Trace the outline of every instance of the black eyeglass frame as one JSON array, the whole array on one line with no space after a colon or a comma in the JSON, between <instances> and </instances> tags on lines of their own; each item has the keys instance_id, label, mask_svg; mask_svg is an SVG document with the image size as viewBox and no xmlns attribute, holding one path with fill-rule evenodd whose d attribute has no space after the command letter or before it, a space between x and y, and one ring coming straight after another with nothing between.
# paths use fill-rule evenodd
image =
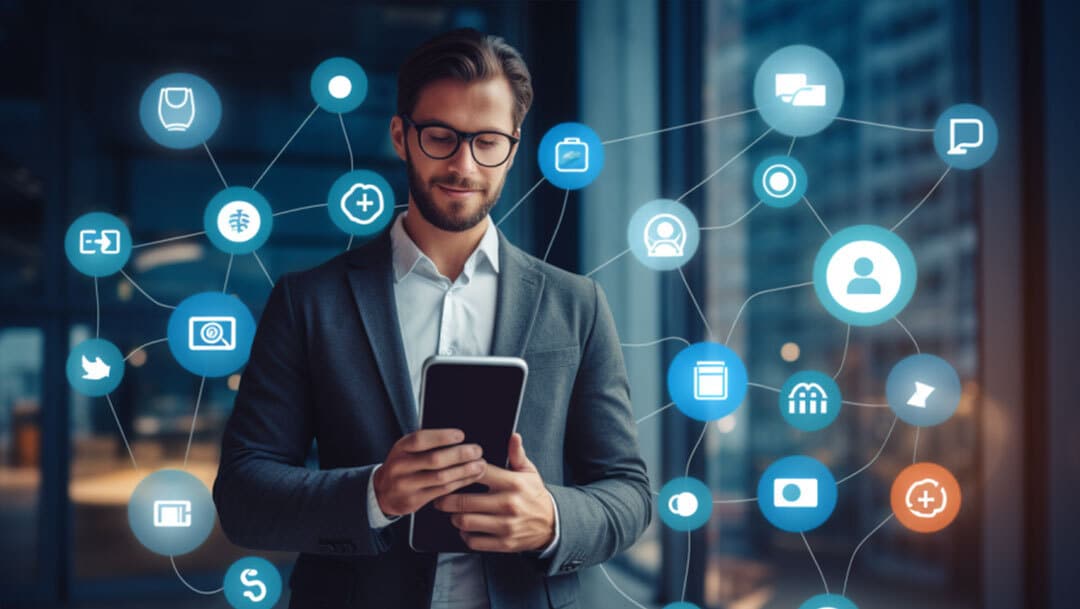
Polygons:
<instances>
[{"instance_id":1,"label":"black eyeglass frame","mask_svg":"<svg viewBox=\"0 0 1080 609\"><path fill-rule=\"evenodd\" d=\"M418 146L425 155L434 160L443 160L453 157L459 150L463 140L469 142L469 149L473 159L478 165L489 168L499 167L507 162L512 155L515 146L519 143L520 139L504 132L493 130L486 130L474 132L463 132L441 122L436 121L419 124L412 120L408 115L403 113L398 115L404 122L415 130ZM504 159L496 164L487 164L480 161L477 156L474 146L474 138L483 135L497 135L507 138L511 144ZM456 135L456 142L451 152L444 156L434 156L423 147L421 134L423 130L430 127L437 127L449 130Z\"/></svg>"}]
</instances>

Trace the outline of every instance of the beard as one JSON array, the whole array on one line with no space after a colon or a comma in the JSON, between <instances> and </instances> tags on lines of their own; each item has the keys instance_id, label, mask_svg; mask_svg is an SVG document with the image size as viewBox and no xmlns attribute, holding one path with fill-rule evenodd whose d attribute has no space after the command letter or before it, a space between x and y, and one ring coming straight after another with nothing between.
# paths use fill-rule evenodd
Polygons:
<instances>
[{"instance_id":1,"label":"beard","mask_svg":"<svg viewBox=\"0 0 1080 609\"><path fill-rule=\"evenodd\" d=\"M452 232L462 232L474 227L486 218L500 196L505 180L505 174L489 197L489 191L485 184L461 178L454 175L436 176L425 183L418 174L411 160L411 155L406 147L406 165L410 195L422 217L429 223L442 230ZM449 187L464 189L475 189L485 198L477 209L470 214L467 209L467 204L459 201L452 201L447 210L440 209L434 200L433 193L437 184L443 184Z\"/></svg>"}]
</instances>

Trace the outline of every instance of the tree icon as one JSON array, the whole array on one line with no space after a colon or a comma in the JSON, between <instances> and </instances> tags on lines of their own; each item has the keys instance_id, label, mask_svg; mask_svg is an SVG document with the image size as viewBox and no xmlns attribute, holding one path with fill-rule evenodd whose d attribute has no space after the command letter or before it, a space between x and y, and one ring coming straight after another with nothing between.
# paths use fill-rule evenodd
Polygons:
<instances>
[{"instance_id":1,"label":"tree icon","mask_svg":"<svg viewBox=\"0 0 1080 609\"><path fill-rule=\"evenodd\" d=\"M250 221L249 215L241 209L237 209L229 215L228 220L229 225L236 233L240 233L247 229Z\"/></svg>"}]
</instances>

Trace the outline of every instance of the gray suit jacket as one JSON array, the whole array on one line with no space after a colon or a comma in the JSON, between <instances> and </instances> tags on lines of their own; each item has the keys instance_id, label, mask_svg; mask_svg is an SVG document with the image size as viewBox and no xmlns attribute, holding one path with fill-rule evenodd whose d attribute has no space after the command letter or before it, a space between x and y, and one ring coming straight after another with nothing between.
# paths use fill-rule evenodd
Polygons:
<instances>
[{"instance_id":1,"label":"gray suit jacket","mask_svg":"<svg viewBox=\"0 0 1080 609\"><path fill-rule=\"evenodd\" d=\"M386 233L309 271L287 274L274 286L259 323L251 354L223 437L221 459L213 494L222 528L232 542L252 549L300 552L290 580L293 607L428 608L437 555L416 553L408 547L408 518L377 532L369 528L365 494L373 465L383 460L396 440L419 427L394 300L390 235ZM620 344L605 296L596 282L555 268L517 249L499 232L500 271L492 354L524 357L530 372L518 425L527 451L558 505L562 539L553 555L541 561L535 554L485 554L483 562L492 609L577 607L578 569L605 561L633 544L650 522L652 497L644 463L640 457ZM303 466L314 439L317 445L319 470Z\"/></svg>"}]
</instances>

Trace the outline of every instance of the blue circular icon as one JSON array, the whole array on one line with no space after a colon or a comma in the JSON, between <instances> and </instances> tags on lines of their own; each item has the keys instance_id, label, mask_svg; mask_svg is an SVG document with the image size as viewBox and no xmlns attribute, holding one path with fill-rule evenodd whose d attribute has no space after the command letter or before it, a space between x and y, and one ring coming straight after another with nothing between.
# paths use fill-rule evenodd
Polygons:
<instances>
[{"instance_id":1,"label":"blue circular icon","mask_svg":"<svg viewBox=\"0 0 1080 609\"><path fill-rule=\"evenodd\" d=\"M272 231L273 215L269 203L261 194L250 188L236 186L220 191L209 201L204 213L204 229L211 242L222 251L233 254L247 254L259 249L266 241Z\"/></svg>"},{"instance_id":2,"label":"blue circular icon","mask_svg":"<svg viewBox=\"0 0 1080 609\"><path fill-rule=\"evenodd\" d=\"M833 60L819 49L804 45L791 45L780 49L768 56L757 71L754 82L754 96L755 104L764 121L775 130L786 135L803 137L817 133L830 124L838 114L844 98L844 83L842 74Z\"/></svg>"},{"instance_id":3,"label":"blue circular icon","mask_svg":"<svg viewBox=\"0 0 1080 609\"><path fill-rule=\"evenodd\" d=\"M962 387L957 371L945 360L937 356L928 354L916 354L903 359L892 368L886 382L886 397L891 408L899 418L912 425L925 427L937 425L949 419L955 412L961 399Z\"/></svg>"},{"instance_id":4,"label":"blue circular icon","mask_svg":"<svg viewBox=\"0 0 1080 609\"><path fill-rule=\"evenodd\" d=\"M255 322L248 308L237 297L217 292L204 292L189 297L182 301L170 315L167 328L167 337L170 350L183 368L199 376L220 377L233 373L247 363L255 331Z\"/></svg>"},{"instance_id":5,"label":"blue circular icon","mask_svg":"<svg viewBox=\"0 0 1080 609\"><path fill-rule=\"evenodd\" d=\"M691 477L680 477L669 481L661 489L657 499L658 503L658 511L663 522L674 530L681 531L690 531L698 529L707 522L711 514L713 507L711 492L705 484L699 480Z\"/></svg>"},{"instance_id":6,"label":"blue circular icon","mask_svg":"<svg viewBox=\"0 0 1080 609\"><path fill-rule=\"evenodd\" d=\"M820 594L809 599L799 606L799 609L858 609L854 603L843 596L835 594Z\"/></svg>"},{"instance_id":7,"label":"blue circular icon","mask_svg":"<svg viewBox=\"0 0 1080 609\"><path fill-rule=\"evenodd\" d=\"M216 512L210 492L204 483L190 473L174 469L163 469L150 474L137 485L128 503L128 518L130 527L138 540L152 552L168 556L178 556L193 551L207 539L214 527Z\"/></svg>"},{"instance_id":8,"label":"blue circular icon","mask_svg":"<svg viewBox=\"0 0 1080 609\"><path fill-rule=\"evenodd\" d=\"M804 431L813 431L825 428L837 418L842 405L841 391L832 377L821 372L808 370L795 373L782 385L779 397L779 406L782 416L793 426Z\"/></svg>"},{"instance_id":9,"label":"blue circular icon","mask_svg":"<svg viewBox=\"0 0 1080 609\"><path fill-rule=\"evenodd\" d=\"M758 164L753 175L753 188L758 199L767 205L778 208L786 208L798 202L804 196L807 186L807 177L805 169L800 162L789 156L780 155L768 157Z\"/></svg>"},{"instance_id":10,"label":"blue circular icon","mask_svg":"<svg viewBox=\"0 0 1080 609\"><path fill-rule=\"evenodd\" d=\"M235 561L226 572L223 585L225 597L231 606L237 609L266 608L274 606L281 596L282 588L282 579L278 570L272 563L260 557L250 556Z\"/></svg>"},{"instance_id":11,"label":"blue circular icon","mask_svg":"<svg viewBox=\"0 0 1080 609\"><path fill-rule=\"evenodd\" d=\"M880 324L896 316L909 302L914 292L917 278L915 258L907 244L896 234L879 226L858 225L841 230L828 239L815 256L813 271L813 283L816 294L827 311L839 320L858 326L868 326Z\"/></svg>"},{"instance_id":12,"label":"blue circular icon","mask_svg":"<svg viewBox=\"0 0 1080 609\"><path fill-rule=\"evenodd\" d=\"M936 151L945 162L952 167L960 169L971 169L979 167L990 160L996 150L998 142L998 131L996 123L990 114L979 106L972 104L958 104L947 109L938 119L935 125L933 138Z\"/></svg>"},{"instance_id":13,"label":"blue circular icon","mask_svg":"<svg viewBox=\"0 0 1080 609\"><path fill-rule=\"evenodd\" d=\"M552 184L562 189L575 190L585 187L596 179L603 167L604 161L604 149L601 140L593 130L584 124L568 122L559 124L547 131L541 140L538 151L538 161L543 176Z\"/></svg>"},{"instance_id":14,"label":"blue circular icon","mask_svg":"<svg viewBox=\"0 0 1080 609\"><path fill-rule=\"evenodd\" d=\"M333 223L347 234L358 236L370 236L379 233L389 225L393 217L395 202L394 193L388 182L377 173L367 170L355 170L342 175L333 183L328 196L328 212Z\"/></svg>"},{"instance_id":15,"label":"blue circular icon","mask_svg":"<svg viewBox=\"0 0 1080 609\"><path fill-rule=\"evenodd\" d=\"M684 601L680 601L665 605L662 609L700 609L700 607L693 603Z\"/></svg>"},{"instance_id":16,"label":"blue circular icon","mask_svg":"<svg viewBox=\"0 0 1080 609\"><path fill-rule=\"evenodd\" d=\"M145 91L140 101L139 115L143 128L154 141L163 146L175 149L188 149L201 145L211 137L219 126L222 114L221 102L216 90L205 80L190 73L172 73L157 79Z\"/></svg>"},{"instance_id":17,"label":"blue circular icon","mask_svg":"<svg viewBox=\"0 0 1080 609\"><path fill-rule=\"evenodd\" d=\"M65 236L65 253L69 261L76 270L88 276L101 277L114 274L124 267L130 257L132 246L131 237L127 226L116 216L101 212L91 212L77 218L70 226Z\"/></svg>"},{"instance_id":18,"label":"blue circular icon","mask_svg":"<svg viewBox=\"0 0 1080 609\"><path fill-rule=\"evenodd\" d=\"M679 268L695 255L700 241L700 229L695 215L683 204L674 200L660 199L647 203L636 210L630 220L627 231L628 244L631 251L644 265L655 270L670 270Z\"/></svg>"},{"instance_id":19,"label":"blue circular icon","mask_svg":"<svg viewBox=\"0 0 1080 609\"><path fill-rule=\"evenodd\" d=\"M734 351L722 344L710 342L699 342L682 349L673 360L668 369L667 378L668 391L679 410L691 418L702 421L718 420L734 412L742 403L746 395L748 379L745 365Z\"/></svg>"},{"instance_id":20,"label":"blue circular icon","mask_svg":"<svg viewBox=\"0 0 1080 609\"><path fill-rule=\"evenodd\" d=\"M757 502L765 518L778 528L790 532L804 532L820 526L831 516L837 502L837 485L831 472L820 461L804 456L791 456L780 459L768 467L759 481L757 493Z\"/></svg>"},{"instance_id":21,"label":"blue circular icon","mask_svg":"<svg viewBox=\"0 0 1080 609\"><path fill-rule=\"evenodd\" d=\"M95 338L83 341L74 347L68 357L66 365L67 378L73 389L81 394L93 397L103 396L114 391L121 381L124 373L125 361L123 356L114 344L104 339Z\"/></svg>"},{"instance_id":22,"label":"blue circular icon","mask_svg":"<svg viewBox=\"0 0 1080 609\"><path fill-rule=\"evenodd\" d=\"M367 95L368 81L365 71L353 60L343 57L334 57L321 62L313 72L310 82L310 91L317 104L326 111L334 113L347 113L359 107Z\"/></svg>"}]
</instances>

